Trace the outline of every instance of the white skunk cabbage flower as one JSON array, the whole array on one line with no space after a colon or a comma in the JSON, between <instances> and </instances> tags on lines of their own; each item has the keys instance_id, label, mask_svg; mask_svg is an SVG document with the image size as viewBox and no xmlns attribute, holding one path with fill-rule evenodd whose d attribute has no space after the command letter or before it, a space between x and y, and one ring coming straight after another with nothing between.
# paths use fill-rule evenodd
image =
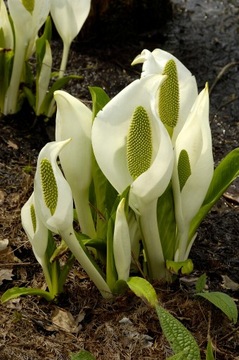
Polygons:
<instances>
[{"instance_id":1,"label":"white skunk cabbage flower","mask_svg":"<svg viewBox=\"0 0 239 360\"><path fill-rule=\"evenodd\" d=\"M69 143L70 139L64 141L47 143L41 151L38 158L37 169L35 177L34 188L36 209L41 218L44 225L53 232L58 233L62 238L81 265L83 267L104 297L111 297L112 294L105 280L95 266L86 253L82 245L77 239L73 227L73 201L70 187L57 164L57 158L60 152Z\"/></svg>"},{"instance_id":2,"label":"white skunk cabbage flower","mask_svg":"<svg viewBox=\"0 0 239 360\"><path fill-rule=\"evenodd\" d=\"M10 83L7 92L4 107L4 114L15 113L17 109L18 92L25 60L28 54L32 53L28 48L32 49L34 45L39 30L46 20L50 9L50 4L49 0L8 0L8 7L13 23L15 38L14 57L13 68Z\"/></svg>"},{"instance_id":3,"label":"white skunk cabbage flower","mask_svg":"<svg viewBox=\"0 0 239 360\"><path fill-rule=\"evenodd\" d=\"M21 219L23 228L27 235L28 239L31 244L34 255L36 259L41 266L50 292L53 291L53 286L51 277L49 272L49 268L46 256L46 252L48 244L48 231L47 227L43 223L40 218L37 211L37 207L35 205L35 196L33 192L29 199L24 205L21 210Z\"/></svg>"},{"instance_id":4,"label":"white skunk cabbage flower","mask_svg":"<svg viewBox=\"0 0 239 360\"><path fill-rule=\"evenodd\" d=\"M115 265L118 276L118 280L122 280L127 281L129 277L131 260L131 244L129 227L126 216L125 211L125 197L120 202L117 208L116 214L114 231L113 240L113 249Z\"/></svg>"},{"instance_id":5,"label":"white skunk cabbage flower","mask_svg":"<svg viewBox=\"0 0 239 360\"><path fill-rule=\"evenodd\" d=\"M167 131L157 115L155 107L155 94L166 77L159 75L152 75L137 80L130 84L117 95L97 114L92 127L92 140L93 150L97 161L103 173L115 189L121 194L130 185L129 200L129 206L139 215L141 230L144 241L144 246L148 262L150 277L155 278L163 276L164 258L158 230L156 210L158 197L165 191L171 178L174 158L172 144Z\"/></svg>"},{"instance_id":6,"label":"white skunk cabbage flower","mask_svg":"<svg viewBox=\"0 0 239 360\"><path fill-rule=\"evenodd\" d=\"M89 189L92 179L92 151L91 140L92 118L92 113L90 109L80 101L66 92L59 90L54 93L54 97L57 105L56 122L56 141L62 141L71 138L71 142L61 151L59 155L62 168L65 176L71 188L75 205L78 218L82 233L87 234L90 238L95 238L95 229L89 204Z\"/></svg>"},{"instance_id":7,"label":"white skunk cabbage flower","mask_svg":"<svg viewBox=\"0 0 239 360\"><path fill-rule=\"evenodd\" d=\"M175 212L178 230L178 248L175 257L175 261L182 261L186 260L194 238L188 245L188 234L190 223L200 208L203 202L210 184L213 174L214 168L211 133L209 122L209 101L208 86L206 85L205 89L201 91L196 100L186 121L184 126L178 136L175 143L175 162L172 180L173 182L173 187L175 207Z\"/></svg>"},{"instance_id":8,"label":"white skunk cabbage flower","mask_svg":"<svg viewBox=\"0 0 239 360\"><path fill-rule=\"evenodd\" d=\"M181 130L194 103L198 94L197 86L195 78L191 73L176 57L169 53L160 49L156 49L151 52L145 49L141 54L136 57L132 63L132 65L143 63L141 76L143 77L154 74L162 74L167 76L167 78L163 85L160 87L157 96L157 110L161 120L164 124L172 137L173 144L177 136Z\"/></svg>"},{"instance_id":9,"label":"white skunk cabbage flower","mask_svg":"<svg viewBox=\"0 0 239 360\"><path fill-rule=\"evenodd\" d=\"M66 66L70 46L73 40L77 35L80 31L85 21L89 14L91 5L91 0L51 0L51 7L50 11L53 21L60 36L63 42L64 49L62 61L60 69L61 76L63 76Z\"/></svg>"},{"instance_id":10,"label":"white skunk cabbage flower","mask_svg":"<svg viewBox=\"0 0 239 360\"><path fill-rule=\"evenodd\" d=\"M136 211L140 211L144 203L149 203L163 193L167 186L171 178L173 163L173 153L171 141L164 127L160 121L152 104L154 100L152 95L161 84L164 79L164 76L149 76L133 82L125 88L108 103L97 115L94 121L92 129L92 140L93 150L97 161L101 169L106 177L112 185L120 194L130 185L129 205Z\"/></svg>"},{"instance_id":11,"label":"white skunk cabbage flower","mask_svg":"<svg viewBox=\"0 0 239 360\"><path fill-rule=\"evenodd\" d=\"M11 18L12 18L15 32L16 42L16 47L18 40L25 48L32 39L36 39L37 34L39 30L45 22L50 10L50 0L9 0L7 2Z\"/></svg>"}]
</instances>

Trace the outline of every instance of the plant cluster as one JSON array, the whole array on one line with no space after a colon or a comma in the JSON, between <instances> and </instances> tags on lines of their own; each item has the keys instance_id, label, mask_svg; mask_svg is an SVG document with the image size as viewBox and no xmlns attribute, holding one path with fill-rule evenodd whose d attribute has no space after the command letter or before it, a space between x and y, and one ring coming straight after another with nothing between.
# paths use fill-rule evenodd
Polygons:
<instances>
[{"instance_id":1,"label":"plant cluster","mask_svg":"<svg viewBox=\"0 0 239 360\"><path fill-rule=\"evenodd\" d=\"M54 91L63 87L71 78L82 78L75 75L64 76L70 47L73 40L77 35L81 29L90 11L91 0L75 0L71 1L51 0L6 0L8 1L0 0L0 81L1 85L0 92L0 112L6 115L15 113L21 109L24 98L28 99L30 105L34 110L37 116L43 114L49 117L53 115L55 109L54 105L53 96ZM51 38L51 18L63 42L63 54L60 69L58 73L52 71L52 53L50 44ZM43 34L39 38L39 32L45 23ZM33 55L36 66L32 66L33 60ZM60 21L64 16L64 22Z\"/></svg>"},{"instance_id":2,"label":"plant cluster","mask_svg":"<svg viewBox=\"0 0 239 360\"><path fill-rule=\"evenodd\" d=\"M196 80L185 66L172 55L162 50L157 49L152 52L145 50L134 60L133 64L144 62L141 77L127 86L111 100L101 88L90 88L93 104L92 111L80 101L64 91L58 90L54 94L57 107L55 141L46 144L39 154L33 193L22 209L22 223L30 241L37 260L43 268L49 291L45 292L37 289L21 289L21 293L38 292L51 300L62 291L66 277L75 257L105 298L121 292L131 275L140 273L150 280L171 281L173 276L180 273L187 274L193 270L193 263L188 257L199 225L207 213L239 173L239 148L235 149L223 159L214 171L211 134L209 123L209 98L207 85L198 95ZM70 253L68 260L62 263L60 256L69 247ZM60 244L54 239L56 234L61 240Z\"/></svg>"},{"instance_id":3,"label":"plant cluster","mask_svg":"<svg viewBox=\"0 0 239 360\"><path fill-rule=\"evenodd\" d=\"M214 170L212 142L209 120L209 99L208 84L199 93L195 78L187 68L174 56L163 50L144 51L133 60L133 65L143 63L141 77L127 86L111 100L101 88L91 87L92 109L71 95L57 88L63 84L63 75L71 42L79 31L89 13L90 1L28 1L8 0L9 18L4 2L0 2L1 19L4 19L0 34L0 56L1 110L4 114L16 112L19 102L19 83L24 82L23 92L34 106L37 114L52 111L53 97L57 107L56 117L55 140L46 144L39 154L32 195L23 207L21 213L22 224L30 242L35 256L43 270L48 290L28 288L12 288L2 295L2 302L22 295L35 294L53 301L64 289L64 283L73 263L76 258L105 299L122 292L128 287L137 295L146 299L156 310L162 328L176 355L170 359L200 359L200 352L197 344L189 332L159 304L154 289L145 279L169 282L179 274L189 274L193 269L193 263L189 256L200 224L215 203L239 174L239 148L232 150ZM58 79L48 92L49 83L51 75L50 20L45 20L50 12L64 45L62 63ZM233 301L217 293L209 294L202 291L204 286L199 286L199 295L207 299L223 310L232 321L237 322L237 311ZM28 60L35 50L37 59L36 80L36 95L25 85L30 77ZM36 40L37 32L45 21L45 29L41 37ZM210 341L207 352L207 359L213 359ZM63 27L59 22L62 12L67 17ZM23 24L29 28L29 32L21 38ZM80 19L76 15L76 9L82 12ZM139 273L146 279L138 278Z\"/></svg>"}]
</instances>

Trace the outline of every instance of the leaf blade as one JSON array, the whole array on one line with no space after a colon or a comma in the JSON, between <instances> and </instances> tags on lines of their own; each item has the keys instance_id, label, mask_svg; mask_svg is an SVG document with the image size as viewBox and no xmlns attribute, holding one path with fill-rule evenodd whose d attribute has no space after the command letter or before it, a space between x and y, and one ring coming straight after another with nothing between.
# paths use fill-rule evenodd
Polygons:
<instances>
[{"instance_id":1,"label":"leaf blade","mask_svg":"<svg viewBox=\"0 0 239 360\"><path fill-rule=\"evenodd\" d=\"M191 333L187 330L181 322L180 322L172 315L160 305L156 305L156 311L164 334L167 339L176 355L184 352L184 360L201 360L199 348L194 338Z\"/></svg>"},{"instance_id":2,"label":"leaf blade","mask_svg":"<svg viewBox=\"0 0 239 360\"><path fill-rule=\"evenodd\" d=\"M214 174L207 193L203 203L200 209L196 215L191 222L189 236L189 240L191 240L200 224L205 217L213 206L219 199L230 185L239 175L239 148L236 148L229 153L220 163L215 170Z\"/></svg>"},{"instance_id":3,"label":"leaf blade","mask_svg":"<svg viewBox=\"0 0 239 360\"><path fill-rule=\"evenodd\" d=\"M235 324L236 324L238 318L238 314L237 307L233 299L228 295L224 293L220 292L201 292L203 293L199 293L195 294L198 295L204 298L209 301L218 308Z\"/></svg>"}]
</instances>

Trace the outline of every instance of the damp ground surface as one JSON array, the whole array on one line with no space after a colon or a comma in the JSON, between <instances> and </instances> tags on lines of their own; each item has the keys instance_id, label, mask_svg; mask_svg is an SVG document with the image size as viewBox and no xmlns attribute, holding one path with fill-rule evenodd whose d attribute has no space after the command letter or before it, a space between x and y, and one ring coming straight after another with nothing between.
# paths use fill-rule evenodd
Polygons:
<instances>
[{"instance_id":1,"label":"damp ground surface","mask_svg":"<svg viewBox=\"0 0 239 360\"><path fill-rule=\"evenodd\" d=\"M66 90L90 105L88 86L101 86L112 97L140 75L140 67L131 67L130 62L145 48L152 50L158 46L172 53L182 61L196 77L201 90L207 81L211 90L210 117L215 165L230 151L239 145L239 1L195 0L186 1L174 0L172 6L172 16L163 27L147 28L136 36L131 34L122 37L113 26L114 31L109 38L102 33L100 39L89 34L89 38L78 39L73 45L67 72L81 74L85 78L80 82L72 82ZM75 264L68 278L65 291L55 303L48 304L45 300L34 297L16 299L0 306L0 360L19 360L68 360L70 353L85 349L91 351L97 359L165 359L173 354L161 331L156 314L146 303L129 293L110 302L103 299L79 266ZM225 292L234 298L238 306L239 292L239 182L235 181L200 226L197 238L190 254L195 266L192 276L181 279L170 285L154 284L159 298L165 308L180 320L194 335L200 347L202 359L204 360L208 334L212 340L216 360L239 360L239 330L238 323L234 325L218 310L204 300L195 297L195 280L205 272L207 276L207 286L209 290ZM51 120L46 127L42 119L36 119L26 105L23 111L15 116L0 118L0 240L9 239L8 249L0 254L0 294L14 286L44 287L44 279L20 223L20 210L32 192L37 156L41 148L53 137L55 123ZM53 44L56 53L60 51L60 42L56 39Z\"/></svg>"}]
</instances>

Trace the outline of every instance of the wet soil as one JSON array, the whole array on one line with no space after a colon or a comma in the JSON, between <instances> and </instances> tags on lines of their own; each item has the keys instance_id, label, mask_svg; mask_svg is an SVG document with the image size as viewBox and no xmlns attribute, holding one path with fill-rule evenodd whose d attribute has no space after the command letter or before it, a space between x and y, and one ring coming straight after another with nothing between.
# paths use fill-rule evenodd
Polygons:
<instances>
[{"instance_id":1,"label":"wet soil","mask_svg":"<svg viewBox=\"0 0 239 360\"><path fill-rule=\"evenodd\" d=\"M161 26L138 28L137 37L132 31L125 36L122 23L119 32L112 21L112 36L105 36L103 29L99 37L86 29L87 36L74 41L69 61L68 72L84 75L82 82L72 82L66 90L90 105L88 86L101 86L112 97L126 85L139 76L140 68L129 65L135 56L145 48L150 50L160 47L174 54L188 67L197 78L200 90L208 80L211 91L211 106L210 115L215 165L230 151L238 146L239 126L239 1L195 0L172 0L172 18ZM0 306L0 360L22 359L38 360L43 359L67 360L70 353L83 349L89 350L99 359L165 359L172 354L169 346L162 334L155 312L139 299L129 293L110 302L103 299L79 266L75 264L67 280L65 291L53 305L34 297L17 299ZM154 284L161 303L193 333L199 345L204 360L208 334L212 338L214 353L217 360L239 360L239 324L234 325L217 309L205 301L195 297L194 282L201 274L206 273L208 289L226 292L233 297L238 305L239 293L239 183L238 179L228 190L201 225L191 255L196 268L190 277L181 279L170 285ZM38 152L51 137L54 130L54 122L44 123L43 119L37 119L25 105L23 110L17 116L0 118L0 239L9 239L9 248L0 254L0 294L14 286L45 287L44 280L40 268L33 255L20 221L20 210L32 191L33 180ZM60 44L57 39L52 43L57 52ZM59 65L56 59L55 66Z\"/></svg>"}]
</instances>

